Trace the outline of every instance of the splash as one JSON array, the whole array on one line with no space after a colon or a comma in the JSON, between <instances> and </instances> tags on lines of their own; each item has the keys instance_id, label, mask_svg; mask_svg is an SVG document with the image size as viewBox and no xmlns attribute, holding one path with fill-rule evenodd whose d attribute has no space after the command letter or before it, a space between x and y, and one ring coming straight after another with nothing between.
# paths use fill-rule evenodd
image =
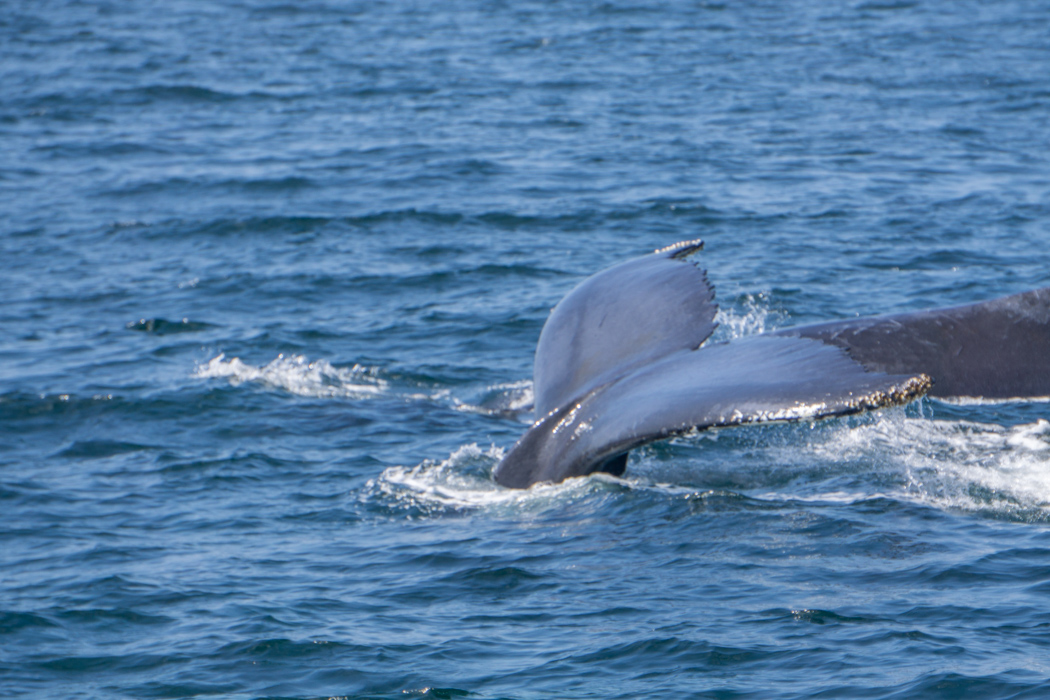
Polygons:
<instances>
[{"instance_id":1,"label":"splash","mask_svg":"<svg viewBox=\"0 0 1050 700\"><path fill-rule=\"evenodd\" d=\"M301 355L287 357L282 354L264 366L258 367L244 363L237 356L228 360L221 354L196 368L195 375L200 378L227 378L234 386L251 382L281 389L300 396L331 398L336 397L363 398L378 395L386 389L386 382L376 376L376 370L355 365L350 368L337 368L324 359L311 362Z\"/></svg>"},{"instance_id":2,"label":"splash","mask_svg":"<svg viewBox=\"0 0 1050 700\"><path fill-rule=\"evenodd\" d=\"M1012 519L1044 521L1050 517L1050 421L1044 420L1008 428L989 424L907 417L902 409L876 416L860 426L844 420L833 424L794 424L782 437L763 446L747 440L689 468L703 483L705 470L716 483L720 480L718 461L728 470L754 470L748 479L730 489L675 482L663 468L653 471L652 454L643 449L634 458L625 479L601 473L556 484L538 484L527 490L505 489L494 483L490 474L505 452L500 448L463 445L442 461L427 460L414 467L391 467L365 485L361 500L414 517L485 510L494 515L502 511L515 516L552 509L599 509L607 499L655 493L662 498L695 498L699 494L737 495L761 500L846 505L879 498L916 502L943 510L959 510ZM704 434L680 439L696 443L713 436ZM698 447L703 450L719 449L712 444Z\"/></svg>"},{"instance_id":3,"label":"splash","mask_svg":"<svg viewBox=\"0 0 1050 700\"><path fill-rule=\"evenodd\" d=\"M601 491L607 492L628 486L626 481L603 474L584 479L571 479L558 484L538 484L527 490L509 489L499 486L491 477L491 472L504 455L504 449L494 446L484 449L473 443L458 447L447 459L437 462L428 460L414 467L389 467L380 476L366 483L361 496L364 502L381 503L397 511L420 515L431 515L484 509L496 515L503 509L510 513L536 512L549 508L564 508L574 501Z\"/></svg>"},{"instance_id":4,"label":"splash","mask_svg":"<svg viewBox=\"0 0 1050 700\"><path fill-rule=\"evenodd\" d=\"M867 425L833 431L828 441L811 445L811 454L821 459L855 464L874 461L876 467L890 476L896 476L900 487L890 496L925 503L935 507L986 512L1029 519L1050 517L1050 421L1045 420L1009 427L966 421L944 421L886 415Z\"/></svg>"},{"instance_id":5,"label":"splash","mask_svg":"<svg viewBox=\"0 0 1050 700\"><path fill-rule=\"evenodd\" d=\"M486 415L514 415L526 413L533 409L534 398L532 382L528 379L515 382L498 384L486 388L481 395L470 401L453 400L456 409L461 411Z\"/></svg>"},{"instance_id":6,"label":"splash","mask_svg":"<svg viewBox=\"0 0 1050 700\"><path fill-rule=\"evenodd\" d=\"M784 322L786 315L781 311L770 308L768 295L761 293L743 295L739 308L719 308L715 321L719 324L711 340L722 342L774 330Z\"/></svg>"},{"instance_id":7,"label":"splash","mask_svg":"<svg viewBox=\"0 0 1050 700\"><path fill-rule=\"evenodd\" d=\"M403 506L427 507L432 506L445 507L484 506L506 502L509 492L498 487L486 474L503 457L503 450L494 446L485 450L472 443L460 447L446 459L439 462L428 460L414 467L395 466L385 469L378 478L368 481L365 486L365 498L378 497Z\"/></svg>"}]
</instances>

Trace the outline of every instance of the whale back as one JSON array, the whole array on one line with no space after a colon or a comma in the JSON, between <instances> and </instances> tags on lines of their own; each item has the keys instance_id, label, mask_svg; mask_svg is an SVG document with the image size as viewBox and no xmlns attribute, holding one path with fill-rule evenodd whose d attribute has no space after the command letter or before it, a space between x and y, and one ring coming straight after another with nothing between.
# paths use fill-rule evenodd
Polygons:
<instances>
[{"instance_id":1,"label":"whale back","mask_svg":"<svg viewBox=\"0 0 1050 700\"><path fill-rule=\"evenodd\" d=\"M540 417L635 368L652 362L675 351L698 348L714 332L717 309L713 290L704 271L685 258L702 248L702 241L686 241L610 268L585 280L554 307L541 333L536 352L534 366L535 414Z\"/></svg>"},{"instance_id":2,"label":"whale back","mask_svg":"<svg viewBox=\"0 0 1050 700\"><path fill-rule=\"evenodd\" d=\"M778 331L775 335L811 338L845 349L851 357L869 370L897 374L926 374L934 380L929 396L940 397L1025 398L1050 396L1050 287L984 302L955 307L802 326Z\"/></svg>"}]
</instances>

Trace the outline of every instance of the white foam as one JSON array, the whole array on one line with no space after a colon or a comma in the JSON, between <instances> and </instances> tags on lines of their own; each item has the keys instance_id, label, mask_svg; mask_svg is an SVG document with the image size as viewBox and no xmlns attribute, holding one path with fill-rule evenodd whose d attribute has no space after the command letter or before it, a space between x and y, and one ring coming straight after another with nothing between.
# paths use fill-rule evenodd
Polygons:
<instances>
[{"instance_id":1,"label":"white foam","mask_svg":"<svg viewBox=\"0 0 1050 700\"><path fill-rule=\"evenodd\" d=\"M507 407L510 411L523 411L531 408L534 402L533 384L531 380L522 380L522 381L501 385L497 385L495 388L507 391L510 396L510 400Z\"/></svg>"},{"instance_id":2,"label":"white foam","mask_svg":"<svg viewBox=\"0 0 1050 700\"><path fill-rule=\"evenodd\" d=\"M516 382L497 384L486 389L487 396L476 403L465 402L453 398L453 403L456 410L487 415L506 413L519 413L531 410L534 400L532 380L521 380Z\"/></svg>"},{"instance_id":3,"label":"white foam","mask_svg":"<svg viewBox=\"0 0 1050 700\"><path fill-rule=\"evenodd\" d=\"M963 406L991 406L1021 403L1050 403L1050 396L1029 397L991 398L979 397L964 396L960 397L937 397L932 400L947 404Z\"/></svg>"},{"instance_id":4,"label":"white foam","mask_svg":"<svg viewBox=\"0 0 1050 700\"><path fill-rule=\"evenodd\" d=\"M709 480L737 484L731 488L749 497L770 501L845 505L883 498L914 502L945 510L960 510L1031 520L1050 519L1050 422L1044 419L1011 427L965 421L949 421L910 416L901 408L841 421L730 429L738 439L724 446L706 438L718 437L703 433L671 441L682 447L695 446L697 456L694 463L672 467L675 477L694 483ZM640 450L628 471L630 489L657 489L672 497L692 497L701 492L694 486L659 483L668 481L668 463Z\"/></svg>"},{"instance_id":5,"label":"white foam","mask_svg":"<svg viewBox=\"0 0 1050 700\"><path fill-rule=\"evenodd\" d=\"M502 458L503 450L494 446L484 450L473 443L460 447L445 460L438 462L427 460L414 467L395 466L385 469L380 476L367 482L365 488L366 496L378 496L391 499L404 505L427 504L458 507L491 505L505 501L512 493L500 488L494 481L472 474L469 469L471 463L484 462L496 463Z\"/></svg>"},{"instance_id":6,"label":"white foam","mask_svg":"<svg viewBox=\"0 0 1050 700\"><path fill-rule=\"evenodd\" d=\"M753 484L742 491L750 497L765 500L847 505L881 497L916 502L942 509L962 510L1040 519L1050 516L1050 422L1044 420L1008 428L980 423L910 418L901 410L875 416L863 425L844 423L806 433L796 430L764 447L746 446L748 463L763 463L767 476L757 473ZM656 492L668 498L692 498L709 493L731 493L654 480L646 475L646 456L622 479L603 474L520 490L499 487L490 474L504 454L502 448L464 445L440 462L426 461L414 467L391 467L367 483L361 498L392 503L396 507L427 512L465 509L510 510L517 514L553 508L580 507L578 502L633 492ZM785 471L792 474L782 486L761 488L763 478L780 479ZM735 448L721 452L716 459L733 467ZM843 489L843 477L850 483Z\"/></svg>"},{"instance_id":7,"label":"white foam","mask_svg":"<svg viewBox=\"0 0 1050 700\"><path fill-rule=\"evenodd\" d=\"M921 403L919 418L902 408L882 411L853 419L782 426L786 433L769 433L770 428L746 427L698 432L672 439L672 444L693 444L699 452L713 450L714 461L696 460L697 477L683 480L703 483L703 470L755 470L754 478L732 481L750 497L768 500L848 504L875 498L889 498L919 502L939 508L998 512L1023 517L1050 518L1050 420L1009 427L962 420L936 420L921 416ZM605 475L519 490L500 488L490 474L505 452L499 448L466 444L441 461L428 460L414 467L391 467L369 482L362 496L420 509L512 507L515 511L567 506L566 501L623 491L657 491L672 499L708 493L702 486L668 484L666 465L652 465L644 451L637 453L625 480ZM337 368L325 360L308 361L303 355L281 356L260 367L221 354L196 368L196 377L226 379L233 385L256 383L302 396L368 398L392 391L375 369L362 367ZM480 400L462 401L443 388L426 394L400 394L406 399L445 401L457 410L481 413L524 412L533 402L532 382L524 380L485 387ZM763 305L764 297L749 297L745 313L720 312L719 319L733 337L768 330L777 314ZM747 436L741 445L735 438L724 445L720 436ZM954 402L968 404L1001 403L970 399Z\"/></svg>"},{"instance_id":8,"label":"white foam","mask_svg":"<svg viewBox=\"0 0 1050 700\"><path fill-rule=\"evenodd\" d=\"M872 492L854 491L840 491L835 490L824 492L795 494L772 492L759 494L754 497L763 500L801 502L826 505L830 504L841 505L848 505L876 498L891 498L895 496L879 491Z\"/></svg>"},{"instance_id":9,"label":"white foam","mask_svg":"<svg viewBox=\"0 0 1050 700\"><path fill-rule=\"evenodd\" d=\"M964 421L932 420L889 414L863 426L833 431L829 440L811 445L813 456L842 463L874 463L877 469L898 477L904 486L892 496L923 502L938 507L1000 511L1047 510L1050 506L1050 422L1041 419L1033 423L1008 427Z\"/></svg>"},{"instance_id":10,"label":"white foam","mask_svg":"<svg viewBox=\"0 0 1050 700\"><path fill-rule=\"evenodd\" d=\"M337 368L324 359L311 362L301 355L287 357L282 354L264 366L258 367L242 362L237 356L228 360L221 354L196 368L195 376L202 378L227 378L234 386L249 382L254 382L281 389L300 396L364 398L382 393L386 387L386 382L377 376L375 370L355 365L350 368Z\"/></svg>"},{"instance_id":11,"label":"white foam","mask_svg":"<svg viewBox=\"0 0 1050 700\"><path fill-rule=\"evenodd\" d=\"M449 509L479 509L498 510L508 507L515 512L533 511L551 506L563 507L570 501L587 493L605 489L610 485L627 483L622 480L603 474L586 479L570 479L558 484L537 484L528 489L511 489L500 486L491 478L491 471L504 455L504 449L492 446L485 450L472 443L457 448L446 460L438 462L426 461L414 467L391 467L384 470L379 477L366 483L362 496L364 500L378 499L408 509L420 509L425 511Z\"/></svg>"},{"instance_id":12,"label":"white foam","mask_svg":"<svg viewBox=\"0 0 1050 700\"><path fill-rule=\"evenodd\" d=\"M715 320L719 325L715 332L713 340L720 342L753 335L773 330L783 322L785 316L783 312L770 309L768 296L763 293L744 295L741 309L725 308L720 307Z\"/></svg>"}]
</instances>

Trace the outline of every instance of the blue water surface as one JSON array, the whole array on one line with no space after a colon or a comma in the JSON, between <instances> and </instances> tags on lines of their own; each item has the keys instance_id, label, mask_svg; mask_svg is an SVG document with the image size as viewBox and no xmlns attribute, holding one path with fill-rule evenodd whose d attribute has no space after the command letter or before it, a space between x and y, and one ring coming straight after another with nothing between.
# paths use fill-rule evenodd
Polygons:
<instances>
[{"instance_id":1,"label":"blue water surface","mask_svg":"<svg viewBox=\"0 0 1050 700\"><path fill-rule=\"evenodd\" d=\"M1044 698L1050 672L1050 403L929 402L848 419L721 431L650 446L633 453L624 479L596 476L519 492L496 487L490 472L531 421L531 353L550 307L589 273L682 239L706 239L700 262L719 291L719 340L804 322L965 303L1050 285L1050 3L1043 1L732 2L420 0L356 2L11 0L0 7L0 696L70 698Z\"/></svg>"}]
</instances>

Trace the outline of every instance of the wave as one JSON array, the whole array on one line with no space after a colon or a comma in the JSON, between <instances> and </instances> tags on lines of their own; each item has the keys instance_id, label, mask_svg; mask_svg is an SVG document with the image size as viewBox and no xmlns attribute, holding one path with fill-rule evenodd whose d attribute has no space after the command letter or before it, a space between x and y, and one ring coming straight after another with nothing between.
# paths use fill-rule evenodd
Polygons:
<instances>
[{"instance_id":1,"label":"wave","mask_svg":"<svg viewBox=\"0 0 1050 700\"><path fill-rule=\"evenodd\" d=\"M194 374L200 378L226 378L235 386L250 382L281 389L300 396L328 398L336 397L365 398L382 394L388 383L377 375L377 370L356 365L350 368L339 368L322 359L310 362L302 355L287 356L280 354L276 359L261 367L250 365L235 357L228 360L222 352L205 364L198 366Z\"/></svg>"},{"instance_id":2,"label":"wave","mask_svg":"<svg viewBox=\"0 0 1050 700\"><path fill-rule=\"evenodd\" d=\"M961 397L938 397L932 400L951 405L962 406L996 406L1016 404L1027 404L1050 403L1050 396L1034 397L1022 397L994 398L963 396Z\"/></svg>"},{"instance_id":3,"label":"wave","mask_svg":"<svg viewBox=\"0 0 1050 700\"><path fill-rule=\"evenodd\" d=\"M534 403L533 385L530 380L522 380L516 382L497 384L487 388L481 396L477 398L476 403L469 403L454 399L455 408L462 411L487 415L518 415L531 411Z\"/></svg>"},{"instance_id":4,"label":"wave","mask_svg":"<svg viewBox=\"0 0 1050 700\"><path fill-rule=\"evenodd\" d=\"M884 454L887 467L898 470L906 482L901 497L943 508L978 511L1027 519L1044 519L1050 515L1050 421L1040 418L1037 422L1008 427L965 421L945 421L914 419L889 419L839 434L823 448L829 454L847 457L875 452Z\"/></svg>"},{"instance_id":5,"label":"wave","mask_svg":"<svg viewBox=\"0 0 1050 700\"><path fill-rule=\"evenodd\" d=\"M367 482L361 493L362 503L379 505L397 513L413 515L436 515L481 509L497 514L501 511L517 514L566 507L570 502L604 492L619 491L630 482L604 474L597 474L585 479L571 479L558 484L538 484L527 490L509 489L497 485L490 474L506 452L496 445L484 449L473 443L457 448L447 459L435 462L429 459L414 467L395 466L385 469L380 476Z\"/></svg>"},{"instance_id":6,"label":"wave","mask_svg":"<svg viewBox=\"0 0 1050 700\"><path fill-rule=\"evenodd\" d=\"M515 418L528 422L533 406L532 382L528 380L495 384L483 387L464 397L454 396L449 389L433 385L420 388L418 378L408 386L396 386L382 376L379 368L356 364L348 368L337 367L324 359L310 361L303 355L280 356L263 366L250 365L237 357L227 359L223 352L207 362L196 366L193 376L203 379L227 379L232 386L255 384L305 397L367 399L383 395L394 396L407 400L435 402L461 412Z\"/></svg>"},{"instance_id":7,"label":"wave","mask_svg":"<svg viewBox=\"0 0 1050 700\"><path fill-rule=\"evenodd\" d=\"M791 503L837 506L887 499L1028 522L1050 520L1050 420L1008 427L964 421L948 421L909 417L898 410L874 415L861 425L845 420L735 430L731 445L716 431L674 441L686 444L686 454L673 457L671 470L659 447L635 451L625 479L602 474L519 490L501 488L490 477L505 451L495 445L485 450L472 443L459 448L443 461L426 461L414 467L392 466L367 484L361 496L367 502L382 502L395 510L431 514L468 509L508 509L521 512L563 506L580 499L602 499L613 493L657 496L657 500L721 496L746 502ZM726 487L727 473L734 473L736 482ZM703 455L694 461L690 448Z\"/></svg>"},{"instance_id":8,"label":"wave","mask_svg":"<svg viewBox=\"0 0 1050 700\"><path fill-rule=\"evenodd\" d=\"M759 453L750 462L760 461L767 470L779 470L788 476L769 488L757 483L750 493L764 500L835 504L849 504L883 498L920 504L943 510L956 510L1010 519L1043 521L1050 518L1050 422L1044 419L1009 427L963 420L938 420L908 416L903 409L882 412L856 423L849 420L831 421L827 429L811 424L808 435L800 434L806 424L796 426L787 440L756 449L754 445L744 445L739 450Z\"/></svg>"}]
</instances>

